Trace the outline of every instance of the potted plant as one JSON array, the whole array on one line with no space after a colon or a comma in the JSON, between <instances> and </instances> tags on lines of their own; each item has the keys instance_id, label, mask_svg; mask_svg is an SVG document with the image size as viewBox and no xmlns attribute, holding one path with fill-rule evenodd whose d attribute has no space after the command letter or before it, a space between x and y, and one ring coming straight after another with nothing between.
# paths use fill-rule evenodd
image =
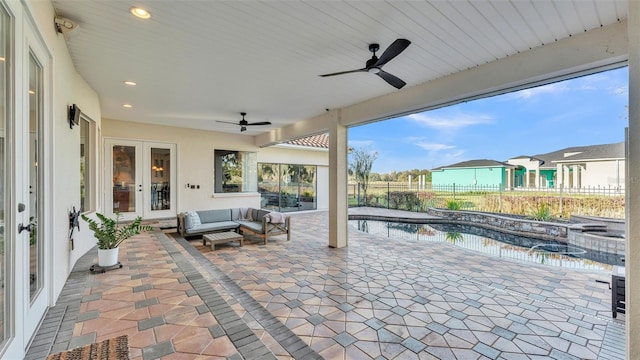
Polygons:
<instances>
[{"instance_id":1,"label":"potted plant","mask_svg":"<svg viewBox=\"0 0 640 360\"><path fill-rule=\"evenodd\" d=\"M116 213L116 218L112 219L100 213L95 213L98 221L88 217L83 214L82 219L88 223L89 229L93 231L94 235L97 240L98 250L98 265L102 267L112 266L117 264L118 254L118 246L127 239L141 232L152 230L152 227L147 225L141 225L142 219L139 215L132 222L120 225L121 213Z\"/></svg>"}]
</instances>

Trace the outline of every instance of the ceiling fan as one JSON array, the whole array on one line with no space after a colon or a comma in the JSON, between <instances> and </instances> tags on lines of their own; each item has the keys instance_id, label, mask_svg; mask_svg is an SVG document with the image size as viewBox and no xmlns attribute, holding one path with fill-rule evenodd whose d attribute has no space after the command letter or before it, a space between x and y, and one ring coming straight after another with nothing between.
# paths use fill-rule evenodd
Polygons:
<instances>
[{"instance_id":1,"label":"ceiling fan","mask_svg":"<svg viewBox=\"0 0 640 360\"><path fill-rule=\"evenodd\" d=\"M382 70L382 66L394 58L406 49L411 43L408 39L396 39L383 53L379 59L376 55L376 53L379 49L379 44L369 44L369 51L373 53L372 59L368 59L364 68L327 74L321 75L321 77L325 77L345 74L359 72L369 72L377 75L391 85L399 89L406 85L404 81L393 75Z\"/></svg>"},{"instance_id":2,"label":"ceiling fan","mask_svg":"<svg viewBox=\"0 0 640 360\"><path fill-rule=\"evenodd\" d=\"M246 112L241 112L242 120L241 120L237 123L233 122L221 121L218 120L217 122L231 124L238 125L241 127L240 131L243 132L247 130L246 126L267 125L271 125L271 122L266 121L262 122L257 122L249 123L246 119L245 121Z\"/></svg>"}]
</instances>

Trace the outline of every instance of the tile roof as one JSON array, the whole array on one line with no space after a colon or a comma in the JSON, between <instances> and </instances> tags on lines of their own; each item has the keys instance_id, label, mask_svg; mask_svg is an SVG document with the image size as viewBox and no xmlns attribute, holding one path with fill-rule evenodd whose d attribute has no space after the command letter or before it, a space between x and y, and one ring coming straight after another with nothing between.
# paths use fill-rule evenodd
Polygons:
<instances>
[{"instance_id":1,"label":"tile roof","mask_svg":"<svg viewBox=\"0 0 640 360\"><path fill-rule=\"evenodd\" d=\"M285 142L285 144L292 145L309 147L329 149L329 136L326 132L325 134L314 135Z\"/></svg>"}]
</instances>

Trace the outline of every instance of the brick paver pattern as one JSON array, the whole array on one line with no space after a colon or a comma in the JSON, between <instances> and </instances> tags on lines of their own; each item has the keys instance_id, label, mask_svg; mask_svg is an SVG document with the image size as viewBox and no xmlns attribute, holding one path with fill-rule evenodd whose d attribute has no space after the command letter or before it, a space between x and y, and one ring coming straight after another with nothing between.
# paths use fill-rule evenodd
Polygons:
<instances>
[{"instance_id":1,"label":"brick paver pattern","mask_svg":"<svg viewBox=\"0 0 640 360\"><path fill-rule=\"evenodd\" d=\"M63 333L42 329L35 340L48 352L79 346L124 334L129 335L131 359L240 359L244 358L406 359L624 359L624 314L612 320L610 308L610 289L595 280L610 281L610 273L567 269L512 261L467 251L446 243L394 240L349 229L349 247L338 249L328 247L328 212L292 213L292 241L286 241L286 236L275 236L264 246L259 239L246 238L244 248L235 243L219 245L214 252L198 238L184 240L177 235L158 232L140 234L122 246L120 256L123 268L97 275L81 268L72 274L74 288L82 287L82 294L76 301L70 296L60 300L45 321L72 322L72 331Z\"/></svg>"}]
</instances>

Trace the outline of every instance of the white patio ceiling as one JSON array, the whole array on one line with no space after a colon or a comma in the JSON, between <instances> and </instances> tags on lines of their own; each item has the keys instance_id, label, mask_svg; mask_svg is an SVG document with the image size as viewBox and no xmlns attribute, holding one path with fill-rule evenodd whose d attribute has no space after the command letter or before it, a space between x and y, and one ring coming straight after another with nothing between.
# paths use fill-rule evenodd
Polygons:
<instances>
[{"instance_id":1,"label":"white patio ceiling","mask_svg":"<svg viewBox=\"0 0 640 360\"><path fill-rule=\"evenodd\" d=\"M432 83L444 84L458 74L512 59L526 59L527 54L540 57L540 49L610 27L625 28L627 1L552 1L538 0L506 1L176 1L172 0L98 1L53 0L57 14L79 23L79 28L70 34L67 42L75 67L100 97L103 117L114 119L237 133L240 128L215 121L239 121L241 111L246 111L248 121L272 121L272 126L251 127L243 134L252 135L271 130L256 141L262 144L313 131L313 126L301 126L299 131L293 124L310 122L327 114L326 109L348 109L373 103L386 104L373 99L396 99L405 95L417 97ZM319 74L361 68L369 57L368 43L379 43L382 51L397 38L406 38L413 43L383 68L408 83L402 90L397 90L373 74L359 73L323 78ZM410 100L412 105L371 110L350 123L383 118L394 112L417 108L420 100ZM142 6L153 14L150 20L135 19L128 11L132 5ZM137 82L135 87L124 86L125 79ZM480 77L495 76L489 71ZM623 59L627 54L614 54ZM125 103L134 107L123 109Z\"/></svg>"}]
</instances>

